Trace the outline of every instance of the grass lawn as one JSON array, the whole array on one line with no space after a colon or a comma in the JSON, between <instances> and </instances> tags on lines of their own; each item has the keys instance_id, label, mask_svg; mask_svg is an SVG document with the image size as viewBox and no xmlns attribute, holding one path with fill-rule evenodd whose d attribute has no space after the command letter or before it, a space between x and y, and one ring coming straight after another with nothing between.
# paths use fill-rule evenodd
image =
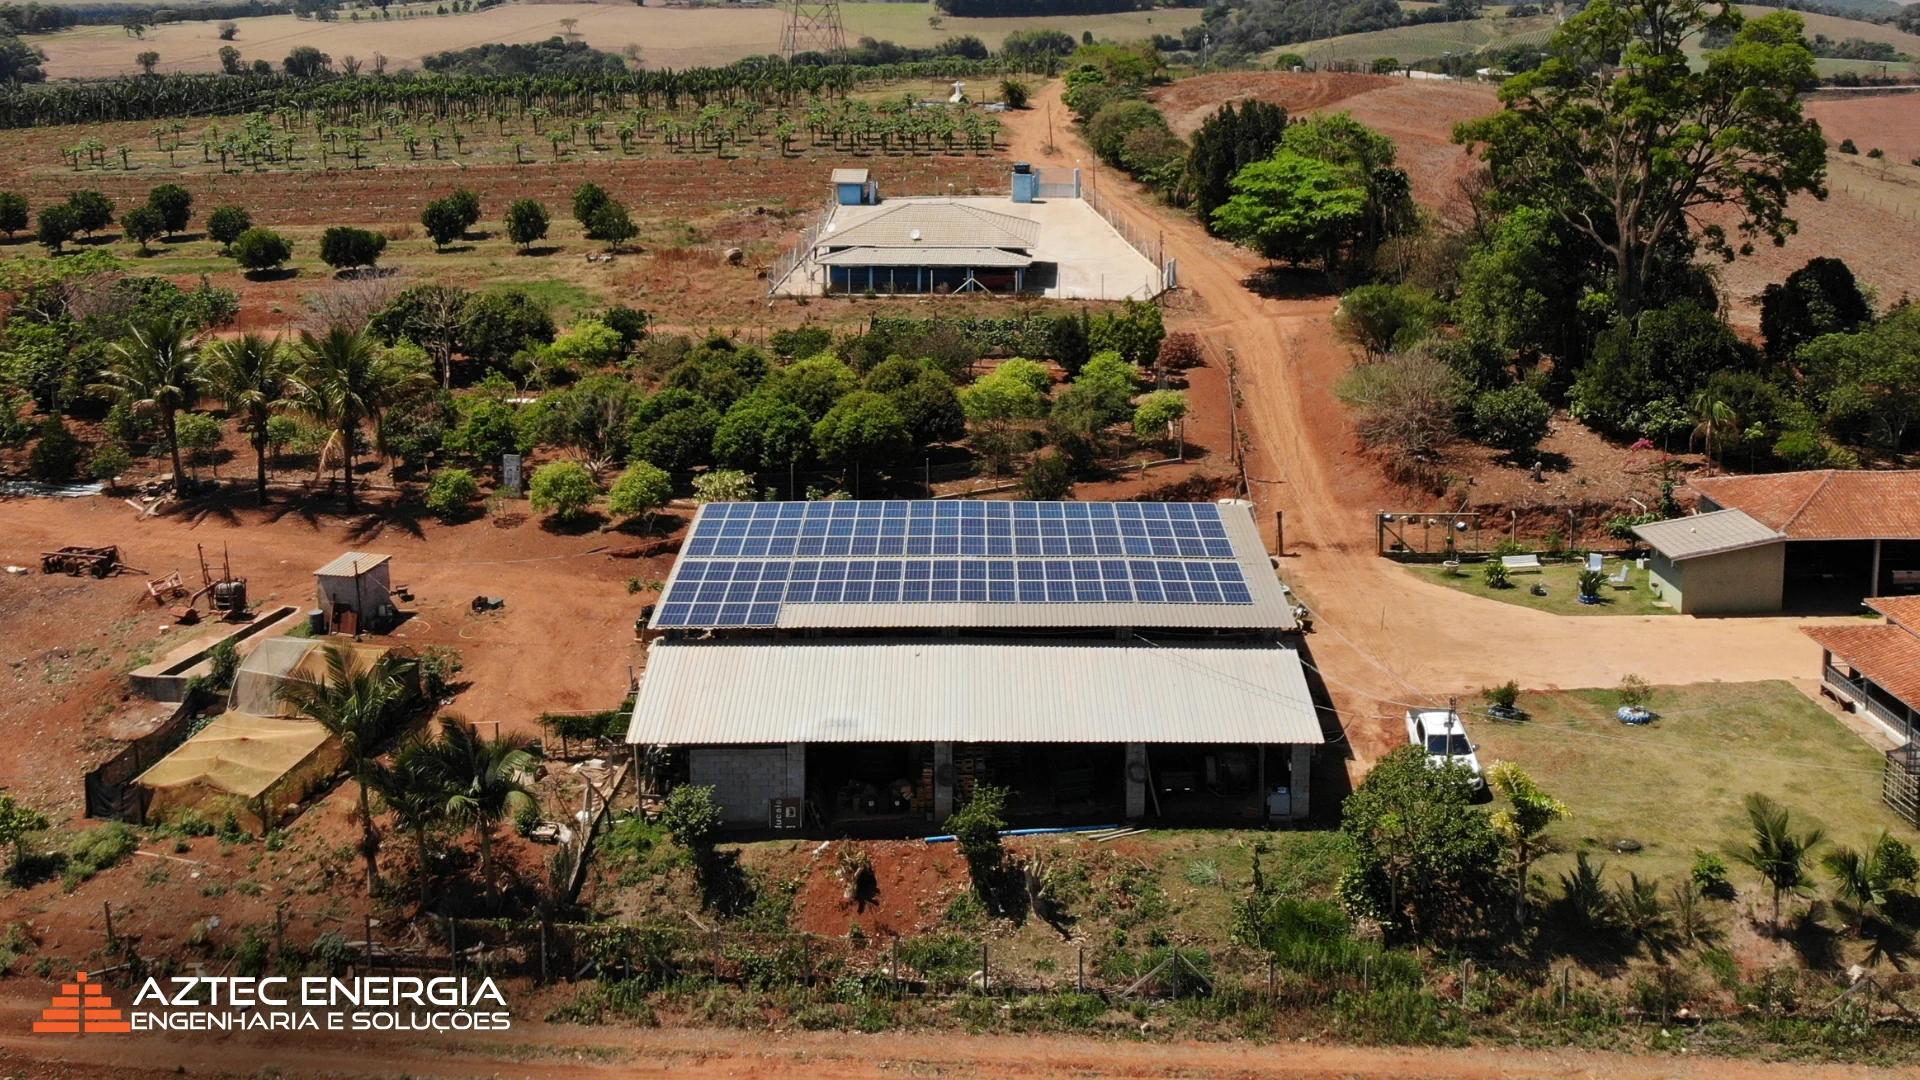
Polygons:
<instances>
[{"instance_id":1,"label":"grass lawn","mask_svg":"<svg viewBox=\"0 0 1920 1080\"><path fill-rule=\"evenodd\" d=\"M1571 853L1584 847L1605 858L1614 873L1635 872L1673 878L1689 869L1695 849L1721 851L1743 842L1748 830L1741 802L1750 791L1768 794L1789 808L1797 830L1817 825L1826 831L1828 842L1863 847L1885 827L1911 844L1920 838L1880 801L1880 777L1884 758L1786 681L1710 683L1657 687L1650 706L1661 718L1646 727L1623 725L1614 716L1618 698L1612 690L1583 690L1523 695L1520 704L1532 717L1520 724L1497 723L1483 715L1469 722L1484 768L1501 759L1519 762L1548 792L1568 805L1573 816L1549 829L1563 851L1540 864L1549 881L1571 863ZM1622 837L1640 841L1645 849L1633 854L1614 853L1610 846ZM1750 869L1733 866L1736 884L1757 880Z\"/></svg>"},{"instance_id":2,"label":"grass lawn","mask_svg":"<svg viewBox=\"0 0 1920 1080\"><path fill-rule=\"evenodd\" d=\"M1509 573L1510 588L1494 589L1487 586L1482 575L1482 564L1464 564L1457 575L1450 575L1443 567L1413 564L1406 567L1410 572L1441 585L1474 595L1561 615L1639 615L1674 614L1671 608L1657 607L1648 585L1648 571L1630 569L1627 587L1617 588L1610 584L1602 585L1600 605L1579 604L1577 579L1581 563L1549 563L1540 571L1521 571ZM1534 584L1545 584L1548 595L1538 597L1530 591ZM1609 576L1618 569L1618 562L1610 561L1606 569Z\"/></svg>"}]
</instances>

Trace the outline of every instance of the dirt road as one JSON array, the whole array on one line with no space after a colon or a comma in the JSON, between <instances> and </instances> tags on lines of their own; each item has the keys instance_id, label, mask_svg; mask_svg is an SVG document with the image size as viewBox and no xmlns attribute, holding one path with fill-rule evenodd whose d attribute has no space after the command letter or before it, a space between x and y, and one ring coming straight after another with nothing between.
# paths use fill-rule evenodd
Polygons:
<instances>
[{"instance_id":1,"label":"dirt road","mask_svg":"<svg viewBox=\"0 0 1920 1080\"><path fill-rule=\"evenodd\" d=\"M567 1080L713 1080L746 1077L762 1080L896 1080L900 1077L952 1077L1033 1080L1088 1080L1176 1076L1194 1080L1748 1080L1850 1080L1897 1075L1891 1071L1854 1067L1731 1061L1688 1055L1641 1057L1568 1051L1397 1049L1335 1046L1321 1043L1178 1043L1049 1036L994 1038L928 1034L785 1033L568 1027L516 1020L513 1031L495 1036L395 1039L313 1033L268 1041L232 1034L96 1036L24 1035L42 1003L15 1000L0 1005L0 1068L21 1078L105 1075L144 1077L176 1074L294 1077L411 1077Z\"/></svg>"},{"instance_id":2,"label":"dirt road","mask_svg":"<svg viewBox=\"0 0 1920 1080\"><path fill-rule=\"evenodd\" d=\"M1059 154L1045 154L1047 110L1067 117L1056 83L1037 96L1031 111L1008 116L1014 158L1084 168L1091 183L1150 233L1160 230L1192 300L1173 305L1169 328L1200 333L1219 361L1231 350L1239 365L1243 421L1251 431L1248 478L1270 539L1276 511L1284 511L1287 549L1281 572L1318 613L1312 658L1328 682L1360 764L1399 744L1404 703L1426 704L1512 678L1533 689L1613 685L1630 672L1656 683L1813 677L1818 671L1819 649L1796 628L1814 620L1787 618L1696 619L1684 616L1569 618L1472 597L1421 580L1374 554L1374 513L1408 505L1412 498L1383 482L1378 464L1360 454L1333 389L1352 357L1330 328L1336 297L1308 293L1263 298L1245 284L1264 264L1251 254L1207 236L1186 212L1159 205L1136 185L1097 162L1068 126L1056 122Z\"/></svg>"}]
</instances>

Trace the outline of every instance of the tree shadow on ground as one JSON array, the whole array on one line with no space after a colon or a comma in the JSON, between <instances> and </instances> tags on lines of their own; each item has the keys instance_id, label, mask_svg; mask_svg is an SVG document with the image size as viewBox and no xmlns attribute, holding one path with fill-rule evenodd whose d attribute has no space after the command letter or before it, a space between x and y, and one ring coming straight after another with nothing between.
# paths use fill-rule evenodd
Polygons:
<instances>
[{"instance_id":1,"label":"tree shadow on ground","mask_svg":"<svg viewBox=\"0 0 1920 1080\"><path fill-rule=\"evenodd\" d=\"M1323 298L1336 294L1324 272L1297 267L1270 265L1255 272L1243 281L1243 286L1255 294L1267 299L1294 300Z\"/></svg>"},{"instance_id":2,"label":"tree shadow on ground","mask_svg":"<svg viewBox=\"0 0 1920 1080\"><path fill-rule=\"evenodd\" d=\"M516 253L521 256L532 257L547 257L558 253L563 249L558 245L536 245L518 249Z\"/></svg>"},{"instance_id":3,"label":"tree shadow on ground","mask_svg":"<svg viewBox=\"0 0 1920 1080\"><path fill-rule=\"evenodd\" d=\"M670 536L686 525L685 521L671 514L657 513L647 513L626 518L611 527L610 531L633 537L663 538Z\"/></svg>"},{"instance_id":4,"label":"tree shadow on ground","mask_svg":"<svg viewBox=\"0 0 1920 1080\"><path fill-rule=\"evenodd\" d=\"M1790 919L1777 936L1795 950L1806 967L1813 970L1836 970L1842 964L1841 935L1823 924L1820 919L1827 906L1824 902L1815 900L1804 913Z\"/></svg>"},{"instance_id":5,"label":"tree shadow on ground","mask_svg":"<svg viewBox=\"0 0 1920 1080\"><path fill-rule=\"evenodd\" d=\"M396 529L415 539L424 538L424 531L420 523L419 512L420 508L410 500L395 500L376 507L364 507L366 513L347 527L347 537L355 542L375 539L385 534L390 529Z\"/></svg>"},{"instance_id":6,"label":"tree shadow on ground","mask_svg":"<svg viewBox=\"0 0 1920 1080\"><path fill-rule=\"evenodd\" d=\"M161 243L167 245L176 245L196 242L206 238L204 233L188 232L183 232L161 238Z\"/></svg>"},{"instance_id":7,"label":"tree shadow on ground","mask_svg":"<svg viewBox=\"0 0 1920 1080\"><path fill-rule=\"evenodd\" d=\"M258 283L267 283L292 280L300 276L300 270L296 268L284 268L246 271L243 276L250 281Z\"/></svg>"},{"instance_id":8,"label":"tree shadow on ground","mask_svg":"<svg viewBox=\"0 0 1920 1080\"><path fill-rule=\"evenodd\" d=\"M568 517L557 515L546 515L540 519L540 529L553 535L578 536L600 530L608 520L604 514L590 510Z\"/></svg>"}]
</instances>

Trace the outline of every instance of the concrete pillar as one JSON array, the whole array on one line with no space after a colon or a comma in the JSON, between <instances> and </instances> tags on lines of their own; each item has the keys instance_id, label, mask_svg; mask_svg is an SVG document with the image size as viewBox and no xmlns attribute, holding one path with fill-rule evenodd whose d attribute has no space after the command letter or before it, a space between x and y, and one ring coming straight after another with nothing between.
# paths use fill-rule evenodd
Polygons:
<instances>
[{"instance_id":1,"label":"concrete pillar","mask_svg":"<svg viewBox=\"0 0 1920 1080\"><path fill-rule=\"evenodd\" d=\"M1145 818L1147 806L1147 784L1149 777L1147 751L1145 743L1127 743L1125 755L1125 817L1132 822Z\"/></svg>"},{"instance_id":2,"label":"concrete pillar","mask_svg":"<svg viewBox=\"0 0 1920 1080\"><path fill-rule=\"evenodd\" d=\"M785 786L788 797L805 799L806 791L806 743L786 743L786 775Z\"/></svg>"},{"instance_id":3,"label":"concrete pillar","mask_svg":"<svg viewBox=\"0 0 1920 1080\"><path fill-rule=\"evenodd\" d=\"M953 754L953 743L949 741L937 741L933 744L934 780L933 813L935 822L944 822L954 811L954 788L955 772Z\"/></svg>"},{"instance_id":4,"label":"concrete pillar","mask_svg":"<svg viewBox=\"0 0 1920 1080\"><path fill-rule=\"evenodd\" d=\"M1872 578L1868 595L1876 599L1879 595L1879 589L1881 578L1882 554L1882 540L1876 538L1874 542L1872 569Z\"/></svg>"},{"instance_id":5,"label":"concrete pillar","mask_svg":"<svg viewBox=\"0 0 1920 1080\"><path fill-rule=\"evenodd\" d=\"M1309 815L1309 798L1313 750L1311 745L1302 744L1292 746L1290 789L1290 819L1303 821Z\"/></svg>"}]
</instances>

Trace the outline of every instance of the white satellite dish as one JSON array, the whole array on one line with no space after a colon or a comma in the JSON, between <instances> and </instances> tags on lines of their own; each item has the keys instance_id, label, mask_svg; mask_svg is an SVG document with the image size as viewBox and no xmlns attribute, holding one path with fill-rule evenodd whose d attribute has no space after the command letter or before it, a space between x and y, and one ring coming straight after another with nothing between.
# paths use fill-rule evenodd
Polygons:
<instances>
[{"instance_id":1,"label":"white satellite dish","mask_svg":"<svg viewBox=\"0 0 1920 1080\"><path fill-rule=\"evenodd\" d=\"M835 232L837 228L837 224L833 222L827 222L825 229L826 233L831 233Z\"/></svg>"},{"instance_id":2,"label":"white satellite dish","mask_svg":"<svg viewBox=\"0 0 1920 1080\"><path fill-rule=\"evenodd\" d=\"M913 229L910 233L910 239L914 241L918 241L922 239L922 232L918 229Z\"/></svg>"}]
</instances>

